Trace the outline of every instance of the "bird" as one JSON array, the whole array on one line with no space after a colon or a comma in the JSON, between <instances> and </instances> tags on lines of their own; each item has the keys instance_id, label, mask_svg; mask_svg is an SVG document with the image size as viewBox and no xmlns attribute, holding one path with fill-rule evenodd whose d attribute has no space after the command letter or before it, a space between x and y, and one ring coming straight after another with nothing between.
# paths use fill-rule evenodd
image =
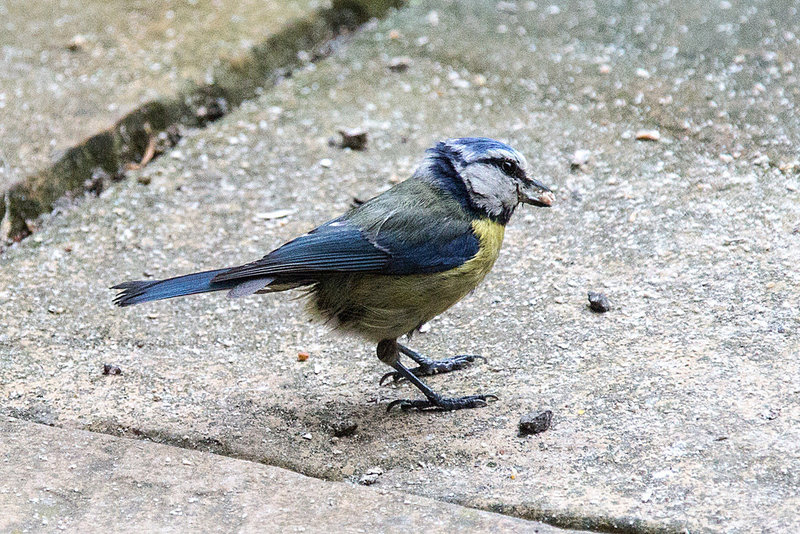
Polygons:
<instances>
[{"instance_id":1,"label":"bird","mask_svg":"<svg viewBox=\"0 0 800 534\"><path fill-rule=\"evenodd\" d=\"M489 393L450 398L434 392L420 377L462 369L482 356L461 355L435 360L422 355L397 341L404 335L409 336L473 291L490 271L499 255L506 225L520 203L549 208L555 200L552 190L533 178L525 156L507 144L484 136L445 139L426 150L423 160L408 179L272 251L256 261L237 266L194 273L162 280L129 281L111 287L119 291L112 302L121 307L199 293L226 291L229 298L297 289L305 291L308 312L342 331L353 333L377 343L377 357L394 370L380 378L411 382L425 397L421 399L398 399L389 403L386 410L446 411L482 407L499 398ZM410 369L400 360L402 354L418 364Z\"/></svg>"}]
</instances>

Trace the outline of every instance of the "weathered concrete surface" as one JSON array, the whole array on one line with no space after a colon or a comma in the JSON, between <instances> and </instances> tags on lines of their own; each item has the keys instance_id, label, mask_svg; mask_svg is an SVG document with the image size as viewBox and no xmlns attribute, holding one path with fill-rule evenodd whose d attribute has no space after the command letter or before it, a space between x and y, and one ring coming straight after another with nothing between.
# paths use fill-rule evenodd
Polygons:
<instances>
[{"instance_id":1,"label":"weathered concrete surface","mask_svg":"<svg viewBox=\"0 0 800 534\"><path fill-rule=\"evenodd\" d=\"M278 468L196 451L80 431L58 429L11 419L0 422L0 529L4 532L268 532L498 532L557 533L565 531L546 525L403 494L311 478Z\"/></svg>"},{"instance_id":2,"label":"weathered concrete surface","mask_svg":"<svg viewBox=\"0 0 800 534\"><path fill-rule=\"evenodd\" d=\"M385 470L376 485L575 527L646 531L791 532L800 529L800 386L799 343L800 262L797 92L798 18L792 2L710 5L688 2L654 5L420 2L368 30L338 55L289 79L264 98L180 144L176 151L144 171L151 185L129 182L72 212L50 219L45 230L5 253L0 272L0 377L3 413L36 421L152 439L284 466L323 478L356 480L377 464ZM234 301L209 295L121 310L111 308L109 285L126 279L174 274L249 261L348 208L353 196L365 198L409 174L427 146L444 136L475 134L501 137L525 152L540 178L557 189L560 201L550 210L521 210L507 231L505 251L483 286L411 343L431 355L482 353L489 364L429 380L437 390L449 393L497 392L501 400L484 409L446 414L384 414L386 401L417 394L411 387L378 388L376 380L385 370L373 355L374 348L306 323L300 304L281 295ZM372 135L367 152L343 152L326 144L340 126L364 126ZM554 410L553 429L532 439L516 437L519 416L545 407ZM586 309L589 289L607 292L613 310L600 316ZM329 427L344 418L359 423L355 436L333 439ZM407 72L389 73L385 62L400 55L412 59ZM576 149L592 152L584 168L569 169ZM635 140L639 129L657 129L661 141ZM101 376L103 362L121 366L122 376ZM287 218L271 219L277 209L293 210ZM298 350L311 351L309 361L297 362Z\"/></svg>"},{"instance_id":3,"label":"weathered concrete surface","mask_svg":"<svg viewBox=\"0 0 800 534\"><path fill-rule=\"evenodd\" d=\"M174 96L190 82L203 82L219 63L244 55L252 45L261 41L292 19L321 6L318 0L285 0L265 2L258 0L193 0L185 2L137 0L87 1L39 0L35 2L11 1L0 4L0 130L0 189L55 161L63 150L108 127L134 108L150 100Z\"/></svg>"},{"instance_id":4,"label":"weathered concrete surface","mask_svg":"<svg viewBox=\"0 0 800 534\"><path fill-rule=\"evenodd\" d=\"M206 69L203 81L194 79L188 63L182 71L184 89L177 92L166 83L166 92L125 114L110 127L99 131L58 154L53 163L12 183L7 180L0 184L0 248L7 241L20 241L39 227L38 218L72 198L101 191L113 180L123 178L128 169L142 165L173 145L186 127L204 126L247 100L255 97L298 66L328 55L336 49L340 39L372 18L384 16L391 8L402 4L402 0L334 0L331 4L308 12L303 16L281 26L280 31L264 34L264 38L251 47L249 38L244 40L241 53L231 57L217 56ZM184 55L199 54L204 45L188 40L182 50ZM253 13L253 23L270 11L247 5ZM69 45L72 52L86 48L85 39L81 36L82 41ZM17 99L17 108L27 111L31 102ZM206 22L213 27L204 29L214 35L214 11ZM69 94L69 103L80 102L84 95ZM169 21L177 16L172 9L164 14ZM171 38L178 34L168 27L164 36ZM10 123L24 128L28 120ZM66 121L77 120L73 111ZM231 22L242 18L234 15ZM285 8L284 15L293 10Z\"/></svg>"}]
</instances>

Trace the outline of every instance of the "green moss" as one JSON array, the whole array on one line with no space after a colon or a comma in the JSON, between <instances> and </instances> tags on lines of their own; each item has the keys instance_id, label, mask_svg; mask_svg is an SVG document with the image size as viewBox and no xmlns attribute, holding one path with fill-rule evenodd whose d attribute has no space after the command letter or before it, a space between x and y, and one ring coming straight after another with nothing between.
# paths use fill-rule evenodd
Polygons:
<instances>
[{"instance_id":1,"label":"green moss","mask_svg":"<svg viewBox=\"0 0 800 534\"><path fill-rule=\"evenodd\" d=\"M80 144L70 149L51 167L27 177L24 181L8 190L6 201L0 210L0 220L6 216L2 237L19 240L31 233L27 221L51 210L56 200L65 195L84 192L98 168L113 176L123 174L128 164L141 162L151 138L178 125L202 126L221 117L245 100L257 95L258 88L273 83L278 77L299 65L298 53L305 50L313 58L325 57L329 52L326 43L344 32L352 31L371 18L384 16L392 8L400 7L404 0L334 0L332 8L316 10L307 17L289 23L284 29L251 48L248 54L226 61L215 71L213 84L193 85L174 98L148 102L125 116L110 129L90 137Z\"/></svg>"}]
</instances>

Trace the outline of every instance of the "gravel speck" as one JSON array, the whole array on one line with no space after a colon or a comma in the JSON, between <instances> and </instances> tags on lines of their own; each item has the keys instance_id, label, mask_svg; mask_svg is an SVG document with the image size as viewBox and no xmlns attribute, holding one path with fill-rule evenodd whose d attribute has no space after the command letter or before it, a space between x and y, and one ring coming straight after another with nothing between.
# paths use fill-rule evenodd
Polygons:
<instances>
[{"instance_id":1,"label":"gravel speck","mask_svg":"<svg viewBox=\"0 0 800 534\"><path fill-rule=\"evenodd\" d=\"M610 303L606 295L603 293L591 292L591 290L588 294L589 306L592 311L599 313L605 313L611 309Z\"/></svg>"},{"instance_id":2,"label":"gravel speck","mask_svg":"<svg viewBox=\"0 0 800 534\"><path fill-rule=\"evenodd\" d=\"M358 423L351 419L345 419L338 421L334 422L331 426L331 430L334 436L339 437L343 437L352 436L357 431L358 427Z\"/></svg>"},{"instance_id":3,"label":"gravel speck","mask_svg":"<svg viewBox=\"0 0 800 534\"><path fill-rule=\"evenodd\" d=\"M69 51L76 52L82 51L86 49L88 45L88 41L86 37L80 34L76 34L70 41L66 46Z\"/></svg>"},{"instance_id":4,"label":"gravel speck","mask_svg":"<svg viewBox=\"0 0 800 534\"><path fill-rule=\"evenodd\" d=\"M407 71L411 64L411 58L404 56L400 57L394 57L388 62L387 67L393 72L402 72Z\"/></svg>"},{"instance_id":5,"label":"gravel speck","mask_svg":"<svg viewBox=\"0 0 800 534\"><path fill-rule=\"evenodd\" d=\"M359 480L359 484L368 486L373 484L378 481L379 476L383 474L383 470L379 467L371 467Z\"/></svg>"},{"instance_id":6,"label":"gravel speck","mask_svg":"<svg viewBox=\"0 0 800 534\"><path fill-rule=\"evenodd\" d=\"M342 148L348 148L361 151L366 150L368 141L368 133L366 130L358 128L344 128L337 131L341 137L341 140L339 146Z\"/></svg>"},{"instance_id":7,"label":"gravel speck","mask_svg":"<svg viewBox=\"0 0 800 534\"><path fill-rule=\"evenodd\" d=\"M544 432L550 428L553 414L551 410L546 410L539 413L529 413L522 416L519 422L519 432L521 436L538 434Z\"/></svg>"},{"instance_id":8,"label":"gravel speck","mask_svg":"<svg viewBox=\"0 0 800 534\"><path fill-rule=\"evenodd\" d=\"M121 375L122 373L121 368L113 364L105 363L103 367L102 375Z\"/></svg>"},{"instance_id":9,"label":"gravel speck","mask_svg":"<svg viewBox=\"0 0 800 534\"><path fill-rule=\"evenodd\" d=\"M591 156L591 151L586 149L577 149L573 154L570 159L570 165L571 169L575 169L584 167L589 161Z\"/></svg>"}]
</instances>

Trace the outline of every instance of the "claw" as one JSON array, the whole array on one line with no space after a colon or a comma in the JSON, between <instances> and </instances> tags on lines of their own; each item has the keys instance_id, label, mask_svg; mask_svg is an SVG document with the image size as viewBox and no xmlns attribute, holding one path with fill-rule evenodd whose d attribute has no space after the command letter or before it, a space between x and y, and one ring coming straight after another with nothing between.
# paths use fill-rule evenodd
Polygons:
<instances>
[{"instance_id":1,"label":"claw","mask_svg":"<svg viewBox=\"0 0 800 534\"><path fill-rule=\"evenodd\" d=\"M478 359L487 361L485 357L478 355L458 355L453 357L440 360L431 360L425 359L423 363L417 367L408 370L418 377L429 376L445 373L465 368L469 364ZM392 371L383 375L379 381L380 386L384 385L387 379L391 378L391 383L396 384L406 379L398 371Z\"/></svg>"},{"instance_id":2,"label":"claw","mask_svg":"<svg viewBox=\"0 0 800 534\"><path fill-rule=\"evenodd\" d=\"M387 413L396 407L404 411L414 410L421 411L447 411L483 407L488 405L490 401L498 400L497 395L473 395L456 398L443 397L435 392L420 379L421 376L443 373L461 369L477 359L485 360L485 358L475 355L461 355L441 360L432 360L400 344L394 339L385 339L378 342L377 353L379 359L392 367L395 371L384 374L379 381L381 386L390 378L395 384L401 380L407 380L424 394L425 398L412 400L406 399L400 399L390 402L387 407ZM401 353L417 363L418 367L410 369L400 362L399 357Z\"/></svg>"},{"instance_id":3,"label":"claw","mask_svg":"<svg viewBox=\"0 0 800 534\"><path fill-rule=\"evenodd\" d=\"M401 405L401 410L402 408L404 412L408 410L402 406L404 403L413 402L405 399L398 399L391 402L387 405L387 412L391 412L392 409L396 406Z\"/></svg>"},{"instance_id":4,"label":"claw","mask_svg":"<svg viewBox=\"0 0 800 534\"><path fill-rule=\"evenodd\" d=\"M399 381L402 377L398 372L394 371L387 373L383 375L379 381L379 386L383 386L384 382L387 378L392 377L392 382L395 383L399 382Z\"/></svg>"},{"instance_id":5,"label":"claw","mask_svg":"<svg viewBox=\"0 0 800 534\"><path fill-rule=\"evenodd\" d=\"M487 406L489 402L498 400L498 396L491 394L486 395L474 395L457 398L451 398L441 397L435 400L425 399L399 399L391 402L387 407L387 412L390 412L394 407L398 407L405 412L410 410L425 411L449 411L463 409L483 407Z\"/></svg>"}]
</instances>

